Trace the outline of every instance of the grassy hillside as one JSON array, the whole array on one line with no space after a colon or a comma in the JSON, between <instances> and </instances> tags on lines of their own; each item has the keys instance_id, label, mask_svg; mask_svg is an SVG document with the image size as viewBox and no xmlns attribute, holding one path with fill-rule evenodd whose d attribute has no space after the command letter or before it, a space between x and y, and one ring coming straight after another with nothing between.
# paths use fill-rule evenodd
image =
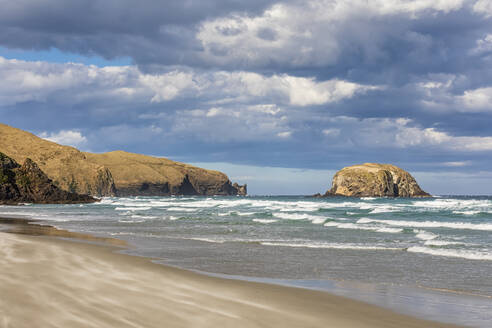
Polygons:
<instances>
[{"instance_id":1,"label":"grassy hillside","mask_svg":"<svg viewBox=\"0 0 492 328\"><path fill-rule=\"evenodd\" d=\"M102 165L88 161L84 154L75 148L61 145L45 140L25 131L8 126L0 123L0 151L13 158L18 162L23 163L26 158L31 158L48 176L58 186L63 190L98 196L115 194L114 182L110 171Z\"/></svg>"},{"instance_id":2,"label":"grassy hillside","mask_svg":"<svg viewBox=\"0 0 492 328\"><path fill-rule=\"evenodd\" d=\"M228 195L245 194L246 190L236 184L232 185L227 176L219 171L208 170L177 162L164 158L159 158L120 151L116 151L100 154L87 153L81 152L75 148L61 145L42 139L30 133L9 126L4 124L0 124L0 150L17 161L22 162L28 157L35 161L46 174L61 188L65 190L100 196L109 196L117 194L121 196L132 195Z\"/></svg>"},{"instance_id":3,"label":"grassy hillside","mask_svg":"<svg viewBox=\"0 0 492 328\"><path fill-rule=\"evenodd\" d=\"M147 195L186 194L217 195L223 195L236 194L226 174L216 171L208 170L163 158L159 158L120 151L115 151L101 154L84 153L91 162L108 167L112 173L119 195L130 195L134 194Z\"/></svg>"}]
</instances>

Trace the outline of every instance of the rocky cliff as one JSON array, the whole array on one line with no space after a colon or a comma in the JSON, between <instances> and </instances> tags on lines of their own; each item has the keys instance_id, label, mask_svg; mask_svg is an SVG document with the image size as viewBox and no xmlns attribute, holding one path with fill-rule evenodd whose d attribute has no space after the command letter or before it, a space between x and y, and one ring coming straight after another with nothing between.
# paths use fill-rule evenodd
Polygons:
<instances>
[{"instance_id":1,"label":"rocky cliff","mask_svg":"<svg viewBox=\"0 0 492 328\"><path fill-rule=\"evenodd\" d=\"M118 194L119 196L135 195L246 195L246 186L241 186L231 183L226 174L216 171L208 170L177 162L164 158L160 158L119 151L100 154L95 154L85 153L85 155L91 162L108 167L113 176Z\"/></svg>"},{"instance_id":2,"label":"rocky cliff","mask_svg":"<svg viewBox=\"0 0 492 328\"><path fill-rule=\"evenodd\" d=\"M332 188L323 196L339 196L362 197L429 197L430 195L421 189L414 178L406 171L396 166L388 164L367 163L360 165L356 165L344 168L336 173L333 179Z\"/></svg>"},{"instance_id":3,"label":"rocky cliff","mask_svg":"<svg viewBox=\"0 0 492 328\"><path fill-rule=\"evenodd\" d=\"M72 147L60 145L40 138L32 134L0 123L0 150L17 161L22 162L28 157L35 161L44 172L63 190L99 196L112 196L147 195L151 196L168 195L246 195L246 187L231 183L227 176L221 172L203 169L164 158L159 158L118 151L101 154L84 153Z\"/></svg>"},{"instance_id":4,"label":"rocky cliff","mask_svg":"<svg viewBox=\"0 0 492 328\"><path fill-rule=\"evenodd\" d=\"M53 184L52 182L30 158L26 159L21 167L15 160L0 152L0 204L14 204L26 202L29 203L89 203L98 201L91 196L72 193L62 190Z\"/></svg>"},{"instance_id":5,"label":"rocky cliff","mask_svg":"<svg viewBox=\"0 0 492 328\"><path fill-rule=\"evenodd\" d=\"M116 194L114 182L110 171L104 166L88 161L85 155L74 147L64 146L40 138L30 133L0 123L0 151L12 158L21 163L25 161L28 157L38 164L42 171L60 188L67 191L84 194L89 194L95 196L112 196Z\"/></svg>"}]
</instances>

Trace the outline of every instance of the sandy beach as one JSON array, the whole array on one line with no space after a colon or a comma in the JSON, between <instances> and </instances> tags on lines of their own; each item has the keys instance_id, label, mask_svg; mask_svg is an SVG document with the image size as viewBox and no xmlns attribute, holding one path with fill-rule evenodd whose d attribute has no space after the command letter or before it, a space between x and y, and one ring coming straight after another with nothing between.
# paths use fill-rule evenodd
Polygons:
<instances>
[{"instance_id":1,"label":"sandy beach","mask_svg":"<svg viewBox=\"0 0 492 328\"><path fill-rule=\"evenodd\" d=\"M22 224L13 226L16 233L0 232L0 328L42 327L451 327L451 325L430 322L395 313L378 307L322 292L258 283L210 277L184 270L152 263L150 259L116 253L122 246L111 245L105 240L64 232L53 228ZM75 237L78 239L66 240L58 237Z\"/></svg>"}]
</instances>

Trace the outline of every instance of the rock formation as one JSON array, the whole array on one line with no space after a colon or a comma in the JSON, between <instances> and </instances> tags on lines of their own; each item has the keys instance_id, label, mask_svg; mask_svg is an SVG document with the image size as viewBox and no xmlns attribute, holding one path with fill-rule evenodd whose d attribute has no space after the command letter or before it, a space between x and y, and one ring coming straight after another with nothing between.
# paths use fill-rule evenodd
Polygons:
<instances>
[{"instance_id":1,"label":"rock formation","mask_svg":"<svg viewBox=\"0 0 492 328\"><path fill-rule=\"evenodd\" d=\"M333 179L332 188L323 196L339 196L362 197L430 197L430 195L421 189L414 178L406 171L396 166L388 164L367 163L360 165L356 165L344 168L336 173Z\"/></svg>"},{"instance_id":2,"label":"rock formation","mask_svg":"<svg viewBox=\"0 0 492 328\"><path fill-rule=\"evenodd\" d=\"M227 176L221 172L204 169L166 159L118 151L101 154L84 153L72 147L60 145L40 138L32 134L0 123L0 150L17 161L22 162L28 157L35 161L44 172L63 190L99 196L131 196L142 195L155 196L178 195L246 195L246 187L231 183Z\"/></svg>"},{"instance_id":3,"label":"rock formation","mask_svg":"<svg viewBox=\"0 0 492 328\"><path fill-rule=\"evenodd\" d=\"M15 160L20 163L24 162L26 158L30 158L37 163L43 172L60 188L67 191L84 194L89 194L95 196L112 196L116 195L116 190L111 173L106 167L90 162L83 153L72 147L59 145L55 143L40 138L30 133L0 123L0 151L4 153Z\"/></svg>"},{"instance_id":4,"label":"rock formation","mask_svg":"<svg viewBox=\"0 0 492 328\"><path fill-rule=\"evenodd\" d=\"M88 203L95 202L98 200L88 195L81 195L62 190L53 184L52 182L31 159L27 158L21 167L16 161L0 152L0 204L35 203Z\"/></svg>"},{"instance_id":5,"label":"rock formation","mask_svg":"<svg viewBox=\"0 0 492 328\"><path fill-rule=\"evenodd\" d=\"M114 151L109 153L99 154L84 153L91 162L108 167L113 176L118 194L119 196L138 195L151 195L155 196L178 195L246 195L246 186L240 186L237 184L232 184L226 175L218 171L208 170L177 162L164 158L159 158L120 151Z\"/></svg>"}]
</instances>

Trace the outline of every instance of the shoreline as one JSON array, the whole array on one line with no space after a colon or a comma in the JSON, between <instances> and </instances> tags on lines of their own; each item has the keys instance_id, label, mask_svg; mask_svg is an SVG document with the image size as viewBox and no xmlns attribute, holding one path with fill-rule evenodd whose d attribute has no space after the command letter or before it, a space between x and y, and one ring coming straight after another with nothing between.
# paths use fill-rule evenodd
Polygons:
<instances>
[{"instance_id":1,"label":"shoreline","mask_svg":"<svg viewBox=\"0 0 492 328\"><path fill-rule=\"evenodd\" d=\"M339 327L459 327L454 325L423 320L362 302L321 291L263 283L213 277L187 270L155 263L152 258L139 257L120 253L125 245L111 242L109 238L101 238L60 230L53 227L25 223L33 220L12 219L17 231L0 232L2 272L0 278L0 292L4 296L0 302L0 327L31 327L33 322L45 323L41 326L101 327L108 326L131 327L135 326L160 327L164 321L168 327L210 327L220 325L227 327L323 327L330 324Z\"/></svg>"}]
</instances>

